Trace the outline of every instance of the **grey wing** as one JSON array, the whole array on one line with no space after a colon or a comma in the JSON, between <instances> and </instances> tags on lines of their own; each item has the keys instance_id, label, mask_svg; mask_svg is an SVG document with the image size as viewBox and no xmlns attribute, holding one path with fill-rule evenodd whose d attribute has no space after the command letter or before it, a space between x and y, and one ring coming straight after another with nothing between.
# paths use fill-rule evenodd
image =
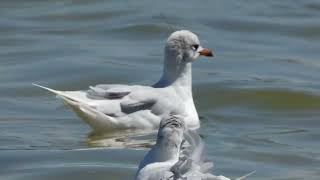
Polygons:
<instances>
[{"instance_id":1,"label":"grey wing","mask_svg":"<svg viewBox=\"0 0 320 180\"><path fill-rule=\"evenodd\" d=\"M213 167L213 163L211 162L207 162L203 160L203 153L204 145L200 137L196 131L191 130L187 130L184 135L185 141L183 145L182 144L183 149L180 154L179 161L171 168L171 172L173 172L175 178L177 179L181 178L182 179L196 179L217 180L228 180L230 179L223 176L216 176L210 173Z\"/></svg>"},{"instance_id":2,"label":"grey wing","mask_svg":"<svg viewBox=\"0 0 320 180\"><path fill-rule=\"evenodd\" d=\"M137 111L151 109L152 107L156 102L154 99L147 99L143 101L139 101L131 100L120 103L120 106L123 113L129 114Z\"/></svg>"},{"instance_id":3,"label":"grey wing","mask_svg":"<svg viewBox=\"0 0 320 180\"><path fill-rule=\"evenodd\" d=\"M158 102L159 94L153 89L149 87L145 86L135 86L132 92L122 101L121 101L120 105L122 112L129 114L137 111L146 110L151 110L154 105Z\"/></svg>"},{"instance_id":4,"label":"grey wing","mask_svg":"<svg viewBox=\"0 0 320 180\"><path fill-rule=\"evenodd\" d=\"M157 94L152 87L145 86L131 85L133 86L127 85L114 84L110 85L106 84L104 85L98 85L89 88L91 89L87 91L87 96L92 99L103 100L111 100L108 102L118 103L119 109L120 114L130 114L139 111L150 110L157 101ZM106 106L102 106L105 111L107 111L105 107ZM110 104L107 106L110 107Z\"/></svg>"},{"instance_id":5,"label":"grey wing","mask_svg":"<svg viewBox=\"0 0 320 180\"><path fill-rule=\"evenodd\" d=\"M184 141L182 145L182 149L179 155L179 160L171 169L171 170L174 174L176 178L180 178L185 177L186 174L190 174L190 172L194 171L196 165L198 168L201 160L200 159L200 157L203 149L203 145L199 136L196 132L194 132L191 130L187 130L184 134Z\"/></svg>"},{"instance_id":6,"label":"grey wing","mask_svg":"<svg viewBox=\"0 0 320 180\"><path fill-rule=\"evenodd\" d=\"M90 86L90 88L87 92L87 95L92 97L90 98L99 98L114 99L118 99L122 98L127 95L130 94L131 90L132 87L127 85L98 85L94 86Z\"/></svg>"}]
</instances>

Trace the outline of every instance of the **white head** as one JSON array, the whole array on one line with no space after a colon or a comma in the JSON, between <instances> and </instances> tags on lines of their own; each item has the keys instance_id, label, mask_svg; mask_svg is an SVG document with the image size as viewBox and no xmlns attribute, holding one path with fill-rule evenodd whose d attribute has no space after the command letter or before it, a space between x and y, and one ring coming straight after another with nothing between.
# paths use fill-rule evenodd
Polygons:
<instances>
[{"instance_id":1,"label":"white head","mask_svg":"<svg viewBox=\"0 0 320 180\"><path fill-rule=\"evenodd\" d=\"M192 62L201 55L205 56L212 57L213 55L211 51L207 49L202 47L198 38L195 34L187 30L181 30L173 33L169 36L165 49L166 58L167 60L172 59L170 60L175 59L180 63L185 63Z\"/></svg>"},{"instance_id":2,"label":"white head","mask_svg":"<svg viewBox=\"0 0 320 180\"><path fill-rule=\"evenodd\" d=\"M185 127L184 122L181 116L177 115L170 114L169 116L164 118L161 120L156 144L160 147L162 147L168 149L172 149L179 150L183 139L183 134L185 130Z\"/></svg>"},{"instance_id":3,"label":"white head","mask_svg":"<svg viewBox=\"0 0 320 180\"><path fill-rule=\"evenodd\" d=\"M153 87L164 87L169 85L175 82L180 82L176 84L178 84L191 87L191 65L193 61L201 55L204 56L212 57L213 53L208 49L202 47L198 38L195 34L187 30L182 30L174 32L170 35L168 39L165 47L165 51L164 66L163 73L161 79Z\"/></svg>"}]
</instances>

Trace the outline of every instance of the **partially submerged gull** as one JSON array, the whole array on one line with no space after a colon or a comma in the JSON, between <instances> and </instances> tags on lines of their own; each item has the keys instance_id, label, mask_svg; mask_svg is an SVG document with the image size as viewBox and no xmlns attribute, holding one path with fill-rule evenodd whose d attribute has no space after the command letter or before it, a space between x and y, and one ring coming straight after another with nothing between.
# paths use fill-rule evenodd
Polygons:
<instances>
[{"instance_id":1,"label":"partially submerged gull","mask_svg":"<svg viewBox=\"0 0 320 180\"><path fill-rule=\"evenodd\" d=\"M194 131L186 129L182 117L175 115L170 115L170 117L164 118L161 122L157 137L156 143L140 163L136 176L136 180L182 180L187 179L198 180L230 180L229 178L222 176L216 176L210 173L214 163L203 161L203 148L204 146L201 139L198 134Z\"/></svg>"}]
</instances>

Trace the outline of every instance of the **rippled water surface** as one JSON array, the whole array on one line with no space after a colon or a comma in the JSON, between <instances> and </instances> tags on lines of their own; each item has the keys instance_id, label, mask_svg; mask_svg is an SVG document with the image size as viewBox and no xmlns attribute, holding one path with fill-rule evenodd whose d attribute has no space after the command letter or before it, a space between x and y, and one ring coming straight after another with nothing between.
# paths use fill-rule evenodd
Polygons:
<instances>
[{"instance_id":1,"label":"rippled water surface","mask_svg":"<svg viewBox=\"0 0 320 180\"><path fill-rule=\"evenodd\" d=\"M132 138L129 133L96 135L91 133L90 128L51 94L30 85L35 82L57 89L68 90L86 89L90 85L105 83L129 83L150 84L158 79L162 70L163 48L167 36L172 32L179 29L190 29L198 34L203 46L214 49L216 57L213 61L203 58L196 61L193 67L193 87L195 102L201 118L202 125L200 132L206 144L207 158L215 162L214 173L236 178L253 170L257 172L248 179L268 180L273 179L284 180L319 180L320 172L320 35L320 2L316 0L302 1L277 0L264 1L242 0L220 1L139 1L65 0L31 0L27 1L11 0L1 0L0 5L0 156L0 180L96 179L132 179L138 164L152 143L154 136L136 135Z\"/></svg>"}]
</instances>

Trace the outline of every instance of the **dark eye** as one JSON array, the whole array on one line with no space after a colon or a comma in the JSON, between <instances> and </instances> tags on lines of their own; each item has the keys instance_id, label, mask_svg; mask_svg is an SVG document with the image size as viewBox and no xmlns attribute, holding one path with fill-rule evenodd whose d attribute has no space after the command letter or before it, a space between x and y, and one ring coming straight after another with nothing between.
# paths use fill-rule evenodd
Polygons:
<instances>
[{"instance_id":1,"label":"dark eye","mask_svg":"<svg viewBox=\"0 0 320 180\"><path fill-rule=\"evenodd\" d=\"M192 48L195 50L197 50L199 46L198 44L194 44L193 46L192 44Z\"/></svg>"}]
</instances>

